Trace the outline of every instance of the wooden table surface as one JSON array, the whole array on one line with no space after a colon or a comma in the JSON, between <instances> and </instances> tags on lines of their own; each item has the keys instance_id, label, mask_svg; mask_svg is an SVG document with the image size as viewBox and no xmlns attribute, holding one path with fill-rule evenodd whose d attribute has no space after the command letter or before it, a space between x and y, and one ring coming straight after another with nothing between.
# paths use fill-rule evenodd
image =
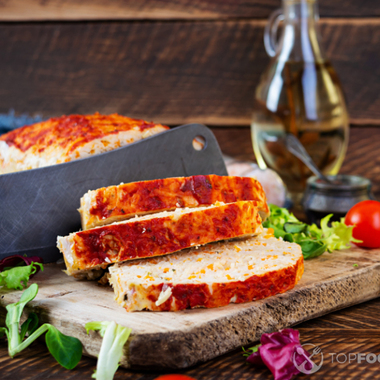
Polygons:
<instances>
[{"instance_id":1,"label":"wooden table surface","mask_svg":"<svg viewBox=\"0 0 380 380\"><path fill-rule=\"evenodd\" d=\"M323 317L300 324L296 328L300 331L301 343L311 343L320 347L324 356L324 363L319 371L310 376L300 375L296 378L303 379L310 378L311 380L324 379L344 380L349 379L374 379L379 378L379 363L370 364L365 361L359 362L352 360L348 363L349 354L361 353L365 354L372 353L380 355L380 299L371 301L336 312ZM96 364L96 360L84 357L75 369L70 371L64 369L53 359L42 342L36 342L13 359L8 356L6 344L3 340L0 345L0 371L2 380L9 380L20 379L25 380L48 379L77 380L90 379ZM246 364L241 349L235 351L208 362L186 370L174 372L191 376L198 380L234 380L255 380L274 379L268 369L255 367ZM119 368L114 379L151 380L163 373L161 372L132 371ZM338 357L339 362L345 361L345 354L348 361L341 364L336 362L337 355L330 354L344 354Z\"/></svg>"},{"instance_id":2,"label":"wooden table surface","mask_svg":"<svg viewBox=\"0 0 380 380\"><path fill-rule=\"evenodd\" d=\"M301 338L301 343L311 343L320 347L324 356L324 362L320 370L307 378L314 379L375 379L380 377L379 362L369 363L365 360L358 362L358 353L366 355L370 353L380 355L380 300L376 299L371 301L326 315L321 317L301 324L296 327L300 332ZM1 380L16 379L28 380L41 379L90 379L97 362L84 356L78 366L72 371L64 370L49 354L43 342L36 342L13 359L8 356L5 339L0 339L0 376ZM237 350L213 360L177 373L185 374L199 380L206 379L237 379L274 379L268 369L254 367L246 364L241 349ZM367 134L369 141L379 140L380 134L377 129L367 128L360 128L360 136L351 139L349 150L343 168L344 173L353 171L357 174L365 175L373 181L375 194L379 194L380 186L378 165L357 165L357 161L362 158L361 146L357 141L364 141ZM249 128L221 128L214 130L223 152L232 156L248 159L253 158L249 138ZM153 379L163 373L119 369L114 379L148 380ZM371 161L371 151L367 149L365 153L367 161ZM306 375L299 375L300 379L306 378ZM354 129L352 136L356 134Z\"/></svg>"}]
</instances>

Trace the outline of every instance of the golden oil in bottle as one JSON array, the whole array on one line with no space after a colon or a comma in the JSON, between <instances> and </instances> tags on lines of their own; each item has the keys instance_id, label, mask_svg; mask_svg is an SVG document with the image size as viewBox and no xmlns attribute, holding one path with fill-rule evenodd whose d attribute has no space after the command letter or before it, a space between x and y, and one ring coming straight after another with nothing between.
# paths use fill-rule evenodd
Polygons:
<instances>
[{"instance_id":1,"label":"golden oil in bottle","mask_svg":"<svg viewBox=\"0 0 380 380\"><path fill-rule=\"evenodd\" d=\"M285 143L285 133L290 132L297 136L314 161L324 174L334 175L338 173L343 161L348 143L349 127L348 116L341 87L332 67L328 62L319 63L291 62L286 62L283 69L284 85L279 95L279 101L276 109L270 110L267 104L257 97L252 120L252 137L254 152L260 168L270 167L278 172L286 184L290 194L296 197L305 189L307 179L312 173L304 164L287 150ZM263 89L259 85L258 92L270 92L271 88ZM268 86L273 85L272 81ZM264 82L262 86L267 86Z\"/></svg>"},{"instance_id":2,"label":"golden oil in bottle","mask_svg":"<svg viewBox=\"0 0 380 380\"><path fill-rule=\"evenodd\" d=\"M272 15L265 31L264 42L268 54L273 57L269 65L263 74L256 89L251 129L254 152L259 166L263 169L269 167L277 171L287 185L291 198L298 205L306 184L306 180L312 173L302 162L288 151L285 144L285 133L291 133L297 136L314 161L325 175L333 175L337 174L343 162L347 147L349 134L349 120L342 88L333 67L325 57L319 43L317 0L283 0L283 8ZM273 41L277 33L278 19L283 19L283 31L277 44Z\"/></svg>"}]
</instances>

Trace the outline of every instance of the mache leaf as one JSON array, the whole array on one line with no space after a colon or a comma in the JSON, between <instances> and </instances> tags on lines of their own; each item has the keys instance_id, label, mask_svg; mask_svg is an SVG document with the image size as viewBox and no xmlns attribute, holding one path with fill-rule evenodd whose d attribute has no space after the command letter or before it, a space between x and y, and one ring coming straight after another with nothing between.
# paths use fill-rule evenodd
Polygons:
<instances>
[{"instance_id":1,"label":"mache leaf","mask_svg":"<svg viewBox=\"0 0 380 380\"><path fill-rule=\"evenodd\" d=\"M9 355L12 357L19 352L18 349L22 341L21 337L19 333L19 324L22 313L25 305L36 297L38 290L38 284L33 284L25 290L21 296L20 300L16 303L10 304L6 306L7 313L5 322L8 330L8 347Z\"/></svg>"},{"instance_id":2,"label":"mache leaf","mask_svg":"<svg viewBox=\"0 0 380 380\"><path fill-rule=\"evenodd\" d=\"M301 247L303 255L305 259L308 259L320 256L321 255L326 251L326 244L319 240L315 240L309 239L310 240L299 241L297 242Z\"/></svg>"},{"instance_id":3,"label":"mache leaf","mask_svg":"<svg viewBox=\"0 0 380 380\"><path fill-rule=\"evenodd\" d=\"M7 337L8 330L6 328L2 327L0 327L0 338L4 336L5 334Z\"/></svg>"},{"instance_id":4,"label":"mache leaf","mask_svg":"<svg viewBox=\"0 0 380 380\"><path fill-rule=\"evenodd\" d=\"M56 328L49 324L48 326L48 330L45 336L45 340L49 351L56 360L60 365L67 369L72 369L78 364L81 359L82 355L82 344L78 339L74 337L68 336L62 333Z\"/></svg>"},{"instance_id":5,"label":"mache leaf","mask_svg":"<svg viewBox=\"0 0 380 380\"><path fill-rule=\"evenodd\" d=\"M6 306L7 313L6 318L6 325L9 331L15 323L17 327L18 330L18 325L24 308L27 303L33 300L36 296L38 292L38 284L33 284L25 290L21 296L20 301Z\"/></svg>"},{"instance_id":6,"label":"mache leaf","mask_svg":"<svg viewBox=\"0 0 380 380\"><path fill-rule=\"evenodd\" d=\"M289 242L294 242L294 238L292 234L290 233L286 233L285 235L284 233L283 240Z\"/></svg>"},{"instance_id":7,"label":"mache leaf","mask_svg":"<svg viewBox=\"0 0 380 380\"><path fill-rule=\"evenodd\" d=\"M27 333L29 337L35 331L36 331L38 327L39 319L38 317L34 312L30 313L27 319L21 326L21 330L20 335L22 341Z\"/></svg>"},{"instance_id":8,"label":"mache leaf","mask_svg":"<svg viewBox=\"0 0 380 380\"><path fill-rule=\"evenodd\" d=\"M82 344L78 339L64 335L52 325L48 324L44 324L38 328L38 318L35 313L31 313L26 320L19 329L20 319L25 305L36 297L38 290L38 284L33 284L25 290L21 296L20 301L6 306L7 313L6 318L6 328L0 329L0 336L6 333L8 340L8 351L10 356L13 357L27 347L40 336L46 332L46 343L50 352L57 361L64 367L68 369L74 368L80 360L82 353ZM28 337L24 340L26 334Z\"/></svg>"},{"instance_id":9,"label":"mache leaf","mask_svg":"<svg viewBox=\"0 0 380 380\"><path fill-rule=\"evenodd\" d=\"M307 224L303 223L295 222L288 222L284 224L284 228L285 232L293 234L294 233L301 233L305 231L307 227Z\"/></svg>"}]
</instances>

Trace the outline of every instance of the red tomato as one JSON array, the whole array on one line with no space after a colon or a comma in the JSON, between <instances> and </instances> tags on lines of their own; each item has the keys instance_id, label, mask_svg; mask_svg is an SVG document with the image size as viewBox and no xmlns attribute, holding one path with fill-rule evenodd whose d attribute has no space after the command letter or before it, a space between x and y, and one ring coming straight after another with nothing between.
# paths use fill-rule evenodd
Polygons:
<instances>
[{"instance_id":1,"label":"red tomato","mask_svg":"<svg viewBox=\"0 0 380 380\"><path fill-rule=\"evenodd\" d=\"M175 374L170 374L166 375L163 375L156 378L153 380L196 380L193 378L185 375Z\"/></svg>"},{"instance_id":2,"label":"red tomato","mask_svg":"<svg viewBox=\"0 0 380 380\"><path fill-rule=\"evenodd\" d=\"M380 202L371 200L367 200L358 203L349 210L345 218L345 225L355 225L353 232L353 237L363 241L362 243L354 243L360 247L373 248L380 248Z\"/></svg>"}]
</instances>

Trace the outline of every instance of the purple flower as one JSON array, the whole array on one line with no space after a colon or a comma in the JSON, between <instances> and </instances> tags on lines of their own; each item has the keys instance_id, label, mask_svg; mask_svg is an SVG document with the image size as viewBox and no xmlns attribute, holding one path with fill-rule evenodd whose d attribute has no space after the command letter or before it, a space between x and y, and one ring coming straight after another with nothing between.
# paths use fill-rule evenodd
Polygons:
<instances>
[{"instance_id":1,"label":"purple flower","mask_svg":"<svg viewBox=\"0 0 380 380\"><path fill-rule=\"evenodd\" d=\"M310 355L301 345L299 339L299 333L297 330L289 329L285 329L269 334L263 334L261 337L261 344L256 352L253 352L247 359L248 362L255 365L263 365L267 366L274 376L274 380L289 380L300 372L295 365L300 366ZM311 364L307 362L306 369L309 370L313 367Z\"/></svg>"}]
</instances>

